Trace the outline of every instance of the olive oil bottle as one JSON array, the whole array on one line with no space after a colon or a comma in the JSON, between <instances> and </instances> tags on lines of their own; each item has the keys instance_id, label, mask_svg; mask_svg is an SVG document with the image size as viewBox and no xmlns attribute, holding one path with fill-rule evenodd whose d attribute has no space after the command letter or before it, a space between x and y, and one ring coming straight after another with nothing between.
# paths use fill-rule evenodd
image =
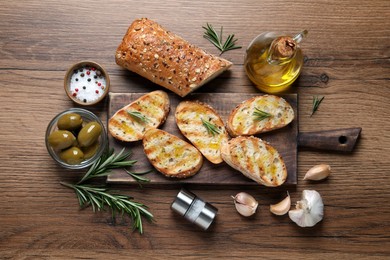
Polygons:
<instances>
[{"instance_id":1,"label":"olive oil bottle","mask_svg":"<svg viewBox=\"0 0 390 260\"><path fill-rule=\"evenodd\" d=\"M298 45L307 33L306 30L292 37L270 32L263 33L256 37L248 46L244 62L245 71L250 80L262 91L268 93L279 93L289 88L292 83L296 80L300 73L303 65L303 55L299 45Z\"/></svg>"}]
</instances>

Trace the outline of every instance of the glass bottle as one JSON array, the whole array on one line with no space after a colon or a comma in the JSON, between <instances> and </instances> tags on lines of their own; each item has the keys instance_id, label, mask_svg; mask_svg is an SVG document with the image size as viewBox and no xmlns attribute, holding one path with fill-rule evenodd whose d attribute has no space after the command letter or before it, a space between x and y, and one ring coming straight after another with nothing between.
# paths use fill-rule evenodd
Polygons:
<instances>
[{"instance_id":1,"label":"glass bottle","mask_svg":"<svg viewBox=\"0 0 390 260\"><path fill-rule=\"evenodd\" d=\"M256 37L249 45L247 49L244 64L245 70L247 75L254 84L256 84L257 88L266 93L278 93L287 89L296 79L299 75L303 64L303 54L298 44L300 43L307 33L305 29L304 31L292 37L272 32L263 33Z\"/></svg>"}]
</instances>

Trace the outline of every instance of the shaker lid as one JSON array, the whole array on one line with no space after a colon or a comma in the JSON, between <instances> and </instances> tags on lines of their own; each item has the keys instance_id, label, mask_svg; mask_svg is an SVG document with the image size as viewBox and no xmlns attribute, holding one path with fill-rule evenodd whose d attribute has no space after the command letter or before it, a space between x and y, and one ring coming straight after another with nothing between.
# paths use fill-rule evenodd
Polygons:
<instances>
[{"instance_id":1,"label":"shaker lid","mask_svg":"<svg viewBox=\"0 0 390 260\"><path fill-rule=\"evenodd\" d=\"M183 189L177 194L177 195L175 199L171 205L171 209L173 210L182 216L184 216L189 208L196 197L193 193L190 192Z\"/></svg>"}]
</instances>

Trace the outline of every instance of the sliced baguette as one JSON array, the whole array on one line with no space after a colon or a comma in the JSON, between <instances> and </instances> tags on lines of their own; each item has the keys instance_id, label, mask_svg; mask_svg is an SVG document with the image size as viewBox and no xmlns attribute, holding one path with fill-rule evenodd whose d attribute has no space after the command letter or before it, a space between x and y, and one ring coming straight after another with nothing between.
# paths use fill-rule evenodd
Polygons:
<instances>
[{"instance_id":1,"label":"sliced baguette","mask_svg":"<svg viewBox=\"0 0 390 260\"><path fill-rule=\"evenodd\" d=\"M183 97L205 84L229 68L233 64L222 58L212 55L193 45L171 32L165 29L157 23L146 18L134 20L128 29L116 51L115 59L117 64L142 76L157 84L166 88Z\"/></svg>"},{"instance_id":2,"label":"sliced baguette","mask_svg":"<svg viewBox=\"0 0 390 260\"><path fill-rule=\"evenodd\" d=\"M117 111L108 121L108 129L110 134L115 138L122 141L129 142L137 141L142 139L146 130L150 128L157 128L166 121L170 108L170 102L167 93L163 91L154 91L146 94ZM134 117L134 112L145 119Z\"/></svg>"},{"instance_id":3,"label":"sliced baguette","mask_svg":"<svg viewBox=\"0 0 390 260\"><path fill-rule=\"evenodd\" d=\"M260 184L271 187L281 186L287 180L287 172L285 164L281 156L276 149L269 144L256 137L250 136L240 136L230 140L227 144L223 145L221 149L221 155L225 162L235 169L239 171L244 175Z\"/></svg>"},{"instance_id":4,"label":"sliced baguette","mask_svg":"<svg viewBox=\"0 0 390 260\"><path fill-rule=\"evenodd\" d=\"M273 95L265 95L254 97L245 101L236 107L230 114L227 123L227 130L232 137L243 135L248 136L270 131L281 128L289 124L294 118L294 111L290 104L280 97ZM256 109L270 114L272 116L260 120L254 115Z\"/></svg>"},{"instance_id":5,"label":"sliced baguette","mask_svg":"<svg viewBox=\"0 0 390 260\"><path fill-rule=\"evenodd\" d=\"M221 145L228 141L228 134L221 118L215 110L210 105L195 101L183 101L176 108L175 116L177 125L183 135L212 163L217 164L223 162L220 152ZM208 129L203 121L207 122L212 125L215 126L216 132L213 132Z\"/></svg>"},{"instance_id":6,"label":"sliced baguette","mask_svg":"<svg viewBox=\"0 0 390 260\"><path fill-rule=\"evenodd\" d=\"M169 133L159 129L148 129L145 133L143 140L144 151L148 159L155 168L164 175L168 177L185 178L195 175L200 169L203 163L203 158L200 152L192 145Z\"/></svg>"}]
</instances>

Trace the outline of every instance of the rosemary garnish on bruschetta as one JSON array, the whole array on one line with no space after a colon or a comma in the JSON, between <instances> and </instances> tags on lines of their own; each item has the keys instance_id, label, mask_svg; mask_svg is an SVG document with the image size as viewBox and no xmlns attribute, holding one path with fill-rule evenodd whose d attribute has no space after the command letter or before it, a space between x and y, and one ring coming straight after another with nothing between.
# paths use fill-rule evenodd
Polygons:
<instances>
[{"instance_id":1,"label":"rosemary garnish on bruschetta","mask_svg":"<svg viewBox=\"0 0 390 260\"><path fill-rule=\"evenodd\" d=\"M255 120L259 121L263 120L272 116L271 114L261 110L256 107L255 106L255 111L253 113L254 118L255 116Z\"/></svg>"},{"instance_id":2,"label":"rosemary garnish on bruschetta","mask_svg":"<svg viewBox=\"0 0 390 260\"><path fill-rule=\"evenodd\" d=\"M205 128L206 128L208 133L214 136L215 135L220 133L220 132L219 128L215 125L206 120L205 121L202 117L202 123Z\"/></svg>"}]
</instances>

